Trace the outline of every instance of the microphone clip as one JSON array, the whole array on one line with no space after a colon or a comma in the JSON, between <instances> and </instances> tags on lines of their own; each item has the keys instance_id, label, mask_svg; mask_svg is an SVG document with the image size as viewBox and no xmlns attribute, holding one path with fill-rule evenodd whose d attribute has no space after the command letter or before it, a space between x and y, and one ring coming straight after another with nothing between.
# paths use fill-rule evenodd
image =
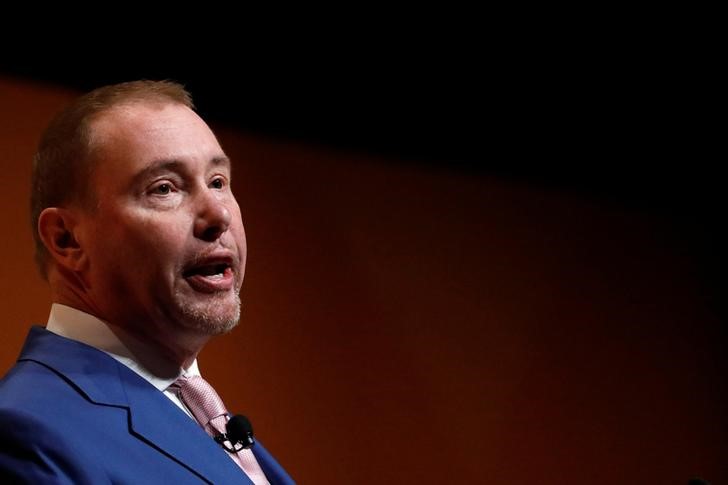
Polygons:
<instances>
[{"instance_id":1,"label":"microphone clip","mask_svg":"<svg viewBox=\"0 0 728 485\"><path fill-rule=\"evenodd\" d=\"M212 438L224 448L228 453L236 453L244 449L252 447L255 443L253 436L253 431L252 426L247 418L241 415L235 415L226 423L226 432L217 435Z\"/></svg>"},{"instance_id":2,"label":"microphone clip","mask_svg":"<svg viewBox=\"0 0 728 485\"><path fill-rule=\"evenodd\" d=\"M214 440L224 448L227 452L232 453L236 453L246 448L243 443L243 441L233 441L226 433L222 433L213 437Z\"/></svg>"}]
</instances>

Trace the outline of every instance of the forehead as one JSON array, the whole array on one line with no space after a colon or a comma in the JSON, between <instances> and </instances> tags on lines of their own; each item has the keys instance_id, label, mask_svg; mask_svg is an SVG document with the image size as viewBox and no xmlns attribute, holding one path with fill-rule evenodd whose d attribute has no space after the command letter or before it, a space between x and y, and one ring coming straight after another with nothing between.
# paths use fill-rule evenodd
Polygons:
<instances>
[{"instance_id":1,"label":"forehead","mask_svg":"<svg viewBox=\"0 0 728 485\"><path fill-rule=\"evenodd\" d=\"M204 162L225 156L215 136L205 122L189 108L179 104L164 103L135 102L114 107L102 113L91 123L90 138L91 154L96 163L95 172L108 172L119 177L123 172L134 173L161 159L176 160L186 163Z\"/></svg>"}]
</instances>

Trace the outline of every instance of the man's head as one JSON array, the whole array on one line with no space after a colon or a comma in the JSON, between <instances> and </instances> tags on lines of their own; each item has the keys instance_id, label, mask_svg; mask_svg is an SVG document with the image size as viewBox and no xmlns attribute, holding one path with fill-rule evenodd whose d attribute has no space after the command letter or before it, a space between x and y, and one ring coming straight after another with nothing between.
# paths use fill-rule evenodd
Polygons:
<instances>
[{"instance_id":1,"label":"man's head","mask_svg":"<svg viewBox=\"0 0 728 485\"><path fill-rule=\"evenodd\" d=\"M246 243L240 210L230 188L230 163L209 127L193 112L190 97L182 87L174 83L141 81L102 88L86 95L56 118L43 137L34 163L32 217L37 230L37 259L58 300L81 309L148 339L166 340L175 333L213 335L227 331L237 323L240 310L239 292L242 281L246 256Z\"/></svg>"}]
</instances>

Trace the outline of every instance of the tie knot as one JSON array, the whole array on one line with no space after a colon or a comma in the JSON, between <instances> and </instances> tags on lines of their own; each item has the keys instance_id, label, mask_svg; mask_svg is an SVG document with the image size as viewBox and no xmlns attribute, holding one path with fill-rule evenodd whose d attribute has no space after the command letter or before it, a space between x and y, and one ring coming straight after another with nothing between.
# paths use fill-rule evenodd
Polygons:
<instances>
[{"instance_id":1,"label":"tie knot","mask_svg":"<svg viewBox=\"0 0 728 485\"><path fill-rule=\"evenodd\" d=\"M227 413L227 411L221 399L210 384L200 376L181 376L171 387L179 390L178 395L183 402L187 407L201 426L209 433L214 433L214 430L220 433L224 432Z\"/></svg>"}]
</instances>

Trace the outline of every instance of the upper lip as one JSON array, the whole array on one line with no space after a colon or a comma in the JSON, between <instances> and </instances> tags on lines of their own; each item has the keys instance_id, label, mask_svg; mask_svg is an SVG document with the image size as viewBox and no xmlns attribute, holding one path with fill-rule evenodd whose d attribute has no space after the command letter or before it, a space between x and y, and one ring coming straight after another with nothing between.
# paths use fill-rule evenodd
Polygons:
<instances>
[{"instance_id":1,"label":"upper lip","mask_svg":"<svg viewBox=\"0 0 728 485\"><path fill-rule=\"evenodd\" d=\"M205 253L197 255L183 267L183 276L187 276L194 272L197 269L209 266L218 265L223 265L231 268L231 270L235 271L237 264L237 260L232 252L226 250L220 251L219 250L209 253Z\"/></svg>"}]
</instances>

